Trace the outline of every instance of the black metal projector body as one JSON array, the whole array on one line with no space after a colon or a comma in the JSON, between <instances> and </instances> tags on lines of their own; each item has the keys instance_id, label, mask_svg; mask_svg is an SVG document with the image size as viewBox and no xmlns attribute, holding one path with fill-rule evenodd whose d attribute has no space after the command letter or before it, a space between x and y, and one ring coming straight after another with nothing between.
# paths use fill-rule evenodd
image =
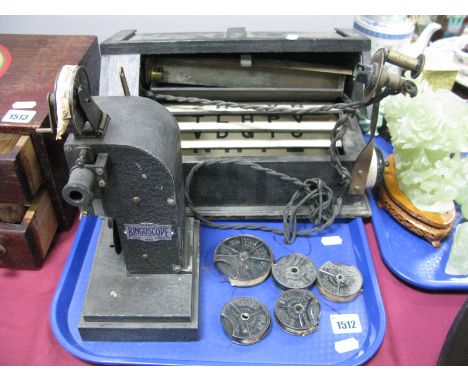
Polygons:
<instances>
[{"instance_id":1,"label":"black metal projector body","mask_svg":"<svg viewBox=\"0 0 468 382\"><path fill-rule=\"evenodd\" d=\"M103 221L102 227L79 324L79 331L83 340L102 341L189 341L198 339L199 222L185 216L180 137L177 123L171 114L156 102L138 97L92 97L98 107L111 118L103 136L69 136L65 145L68 165L72 169L69 181L63 191L64 198L71 204L80 205L88 214L99 215Z\"/></svg>"},{"instance_id":2,"label":"black metal projector body","mask_svg":"<svg viewBox=\"0 0 468 382\"><path fill-rule=\"evenodd\" d=\"M154 33L138 33L134 30L121 31L101 44L102 63L101 70L100 95L122 95L122 87L119 77L119 67L124 67L131 94L144 96L142 88L157 94L214 99L285 106L363 100L363 86L353 81L352 70L356 64L369 62L370 56L370 40L350 30L338 30L324 33L248 32L243 28L230 28L227 32L158 34ZM309 115L299 122L290 114L266 113L220 107L205 108L201 105L168 101L163 104L178 120L182 136L184 178L197 163L215 158L226 158L252 161L302 180L314 177L322 178L336 193L345 197L340 213L341 217L371 216L371 211L364 190L357 195L349 195L339 184L341 180L331 165L328 147L300 148L301 139L329 139L329 131L313 127L314 120ZM194 177L191 188L191 199L198 211L204 215L217 218L250 219L282 217L284 207L297 188L293 185L248 167L227 162L200 168ZM365 145L357 118L353 118L341 143L339 159L350 172ZM314 117L316 121L336 121L341 112L334 111ZM300 210L299 216L308 216L305 208ZM201 149L191 149L197 145L207 143ZM248 149L255 141L260 143L253 149ZM280 146L286 141L296 146ZM270 145L268 149L263 149L262 142ZM318 67L324 67L324 71L314 71ZM255 123L270 122L259 127ZM236 137L234 147L230 137ZM305 132L307 122L311 128ZM292 129L284 131L286 125Z\"/></svg>"}]
</instances>

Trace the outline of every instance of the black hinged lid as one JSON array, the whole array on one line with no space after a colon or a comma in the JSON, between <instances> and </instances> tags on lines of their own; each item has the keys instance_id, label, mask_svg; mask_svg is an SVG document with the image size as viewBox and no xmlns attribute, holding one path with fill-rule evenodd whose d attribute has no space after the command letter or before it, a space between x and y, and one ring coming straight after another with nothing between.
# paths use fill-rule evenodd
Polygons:
<instances>
[{"instance_id":1,"label":"black hinged lid","mask_svg":"<svg viewBox=\"0 0 468 382\"><path fill-rule=\"evenodd\" d=\"M230 28L225 32L173 33L148 33L140 34L135 30L124 30L117 33L101 44L101 51L102 55L123 54L169 54L212 53L264 53L287 52L365 52L370 50L370 40L350 29L337 29L331 32L247 32L245 28Z\"/></svg>"}]
</instances>

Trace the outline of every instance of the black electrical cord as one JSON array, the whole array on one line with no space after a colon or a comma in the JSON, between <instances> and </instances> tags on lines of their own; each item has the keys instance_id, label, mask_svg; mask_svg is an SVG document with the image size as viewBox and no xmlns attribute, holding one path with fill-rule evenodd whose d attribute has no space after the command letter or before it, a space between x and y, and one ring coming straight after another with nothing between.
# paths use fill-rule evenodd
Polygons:
<instances>
[{"instance_id":1,"label":"black electrical cord","mask_svg":"<svg viewBox=\"0 0 468 382\"><path fill-rule=\"evenodd\" d=\"M200 162L194 166L186 177L185 190L185 198L188 206L196 218L197 218L208 226L221 229L237 229L260 230L276 233L284 236L285 243L293 243L297 236L306 236L313 232L321 230L332 224L339 212L342 202L341 198L335 199L333 191L325 182L318 178L313 178L303 181L272 169L261 166L257 163L245 160L231 159L214 159ZM284 181L293 183L299 188L292 196L285 208L283 214L283 230L276 229L271 227L254 224L222 224L213 222L198 212L194 206L190 196L190 189L193 177L200 168L217 164L225 164L230 163L243 166L247 166L257 171L261 171L273 176L278 177ZM310 221L316 225L315 227L307 230L297 231L297 213L302 206L307 206L310 212L308 217Z\"/></svg>"},{"instance_id":2,"label":"black electrical cord","mask_svg":"<svg viewBox=\"0 0 468 382\"><path fill-rule=\"evenodd\" d=\"M187 175L185 185L185 197L187 205L195 217L208 226L221 229L234 229L263 230L284 236L284 243L292 244L298 236L306 236L311 233L321 231L333 223L338 215L342 204L342 197L336 197L332 189L321 178L310 178L303 181L272 169L264 167L254 162L244 160L223 158L225 159L212 159L197 163ZM264 172L272 176L276 176L285 181L295 184L298 188L291 197L283 212L283 230L256 224L225 224L215 223L198 212L194 206L190 196L190 187L195 174L201 167L227 163L238 165L247 166L255 170ZM201 104L244 109L270 113L313 114L327 112L333 110L341 110L341 114L330 134L331 143L329 151L331 164L341 179L341 187L347 189L351 183L351 175L348 169L342 165L338 155L337 144L344 136L351 117L356 113L358 109L379 102L389 94L385 90L376 98L366 103L362 102L339 103L303 109L298 109L231 102L227 101L203 99L194 97L183 97L159 94L143 89L141 93L150 98L172 102ZM298 231L297 226L297 215L300 207L307 207L309 212L308 218L315 226L310 229Z\"/></svg>"}]
</instances>

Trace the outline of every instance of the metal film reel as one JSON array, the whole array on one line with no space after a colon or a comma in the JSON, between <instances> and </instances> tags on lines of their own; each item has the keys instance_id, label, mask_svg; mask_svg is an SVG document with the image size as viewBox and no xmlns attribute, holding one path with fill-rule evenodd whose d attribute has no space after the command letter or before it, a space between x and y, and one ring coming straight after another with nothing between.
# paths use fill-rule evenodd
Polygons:
<instances>
[{"instance_id":1,"label":"metal film reel","mask_svg":"<svg viewBox=\"0 0 468 382\"><path fill-rule=\"evenodd\" d=\"M275 283L281 290L294 289L303 289L311 287L315 281L317 276L317 269L313 262L307 257L298 253L291 253L293 254L280 258L272 267L272 275Z\"/></svg>"},{"instance_id":2,"label":"metal film reel","mask_svg":"<svg viewBox=\"0 0 468 382\"><path fill-rule=\"evenodd\" d=\"M251 345L259 342L267 335L271 325L271 320L270 315L265 305L252 298L246 297L241 297L229 301L223 308L221 314L221 322L226 335L230 338L233 343L244 345Z\"/></svg>"},{"instance_id":3,"label":"metal film reel","mask_svg":"<svg viewBox=\"0 0 468 382\"><path fill-rule=\"evenodd\" d=\"M354 300L359 295L362 290L363 279L360 271L354 266L341 263L325 262L319 269L317 279L318 291L328 299L335 302L348 302Z\"/></svg>"},{"instance_id":4,"label":"metal film reel","mask_svg":"<svg viewBox=\"0 0 468 382\"><path fill-rule=\"evenodd\" d=\"M300 336L305 336L312 333L318 329L321 310L319 300L310 292L304 289L291 289L282 293L280 297L277 300L275 306L275 318L280 327L287 333Z\"/></svg>"},{"instance_id":5,"label":"metal film reel","mask_svg":"<svg viewBox=\"0 0 468 382\"><path fill-rule=\"evenodd\" d=\"M215 264L228 278L232 286L244 287L248 287L257 285L264 281L269 275L273 261L273 256L270 247L263 241L256 237L248 235L237 235L226 239L219 244L216 249L214 259Z\"/></svg>"}]
</instances>

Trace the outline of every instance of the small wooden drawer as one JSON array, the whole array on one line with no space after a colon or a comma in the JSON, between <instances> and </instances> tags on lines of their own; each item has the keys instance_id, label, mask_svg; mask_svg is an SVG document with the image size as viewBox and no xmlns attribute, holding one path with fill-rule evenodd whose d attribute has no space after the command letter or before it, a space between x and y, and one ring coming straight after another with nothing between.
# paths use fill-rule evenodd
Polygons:
<instances>
[{"instance_id":1,"label":"small wooden drawer","mask_svg":"<svg viewBox=\"0 0 468 382\"><path fill-rule=\"evenodd\" d=\"M42 175L31 138L27 135L11 134L0 133L0 203L23 204L29 204L34 198L43 181Z\"/></svg>"},{"instance_id":2,"label":"small wooden drawer","mask_svg":"<svg viewBox=\"0 0 468 382\"><path fill-rule=\"evenodd\" d=\"M44 261L58 226L57 218L54 212L50 198L46 189L42 188L38 193L36 197L23 217L21 223L15 224L0 222L0 267L16 268L21 269L32 269L39 268Z\"/></svg>"}]
</instances>

